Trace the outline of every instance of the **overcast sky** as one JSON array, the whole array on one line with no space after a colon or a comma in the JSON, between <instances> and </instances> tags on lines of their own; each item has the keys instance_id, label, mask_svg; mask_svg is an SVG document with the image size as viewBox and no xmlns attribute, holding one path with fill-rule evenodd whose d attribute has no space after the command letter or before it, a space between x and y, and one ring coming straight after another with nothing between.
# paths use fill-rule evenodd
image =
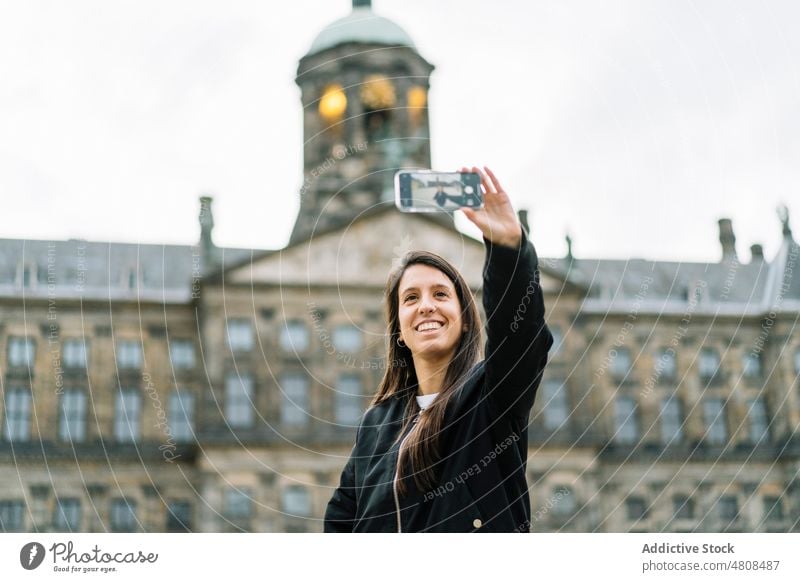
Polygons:
<instances>
[{"instance_id":1,"label":"overcast sky","mask_svg":"<svg viewBox=\"0 0 800 582\"><path fill-rule=\"evenodd\" d=\"M420 53L437 67L431 79L430 112L434 169L487 163L504 182L516 206L529 208L534 240L542 256L564 256L564 233L573 234L575 256L716 261L720 255L716 219L732 217L740 258L749 260L749 244L760 242L771 260L781 240L775 206L788 203L796 236L800 231L800 3L793 1L576 1L374 0L374 11L397 22L412 36ZM0 237L102 240L192 244L199 237L197 196L208 192L215 197L215 243L226 246L279 248L287 242L297 211L302 175L302 127L299 91L293 81L298 61L322 27L351 11L349 0L293 0L288 2L196 0L86 0L52 1L0 2Z\"/></svg>"}]
</instances>

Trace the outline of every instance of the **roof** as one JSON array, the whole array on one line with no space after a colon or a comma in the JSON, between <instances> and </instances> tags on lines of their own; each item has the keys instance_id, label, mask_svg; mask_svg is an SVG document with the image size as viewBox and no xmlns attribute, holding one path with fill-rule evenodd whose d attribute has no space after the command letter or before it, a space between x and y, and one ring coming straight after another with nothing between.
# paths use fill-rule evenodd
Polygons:
<instances>
[{"instance_id":1,"label":"roof","mask_svg":"<svg viewBox=\"0 0 800 582\"><path fill-rule=\"evenodd\" d=\"M787 233L775 258L743 264L735 260L713 263L679 262L672 261L540 258L540 267L543 273L560 278L585 295L581 308L584 313L618 313L645 312L685 314L689 308L693 313L761 315L774 311L800 311L800 245ZM220 263L217 272L203 273L200 245L167 245L108 242L0 239L0 298L70 298L88 300L134 300L167 303L187 303L191 301L193 285L201 280L211 284L222 280L220 275L299 245L302 241L279 250L218 248ZM360 220L368 221L384 212L367 212ZM329 231L344 229L339 225Z\"/></svg>"},{"instance_id":2,"label":"roof","mask_svg":"<svg viewBox=\"0 0 800 582\"><path fill-rule=\"evenodd\" d=\"M779 251L771 262L761 260L744 264L735 259L713 263L654 261L641 259L619 260L595 259L541 259L542 269L562 276L565 280L583 288L587 297L580 309L586 313L627 313L645 311L667 314L685 314L688 307L693 313L751 315L765 314L771 310L800 311L800 247L790 236L786 236Z\"/></svg>"},{"instance_id":3,"label":"roof","mask_svg":"<svg viewBox=\"0 0 800 582\"><path fill-rule=\"evenodd\" d=\"M52 298L92 300L133 300L169 303L185 303L191 301L192 283L203 277L200 245L173 245L106 242L91 242L79 239L55 240L0 239L0 297ZM240 261L253 253L250 249L222 248L219 252L226 264Z\"/></svg>"},{"instance_id":4,"label":"roof","mask_svg":"<svg viewBox=\"0 0 800 582\"><path fill-rule=\"evenodd\" d=\"M369 6L354 7L348 16L335 21L324 28L313 41L307 54L313 54L343 44L351 42L357 43L415 47L411 38L400 26L388 19L375 14Z\"/></svg>"}]
</instances>

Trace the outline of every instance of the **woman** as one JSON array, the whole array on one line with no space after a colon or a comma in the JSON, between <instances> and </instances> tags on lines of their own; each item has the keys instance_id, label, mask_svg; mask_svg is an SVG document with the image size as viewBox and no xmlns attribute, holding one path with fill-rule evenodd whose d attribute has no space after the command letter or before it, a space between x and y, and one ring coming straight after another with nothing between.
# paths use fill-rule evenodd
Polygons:
<instances>
[{"instance_id":1,"label":"woman","mask_svg":"<svg viewBox=\"0 0 800 582\"><path fill-rule=\"evenodd\" d=\"M486 248L482 297L487 320L486 358L481 361L481 335L478 311L469 288L457 270L439 256L421 251L409 253L388 279L385 295L390 339L386 362L390 363L376 395L358 427L355 445L325 513L324 532L529 532L530 508L526 475L528 418L553 339L545 324L536 254L517 218L506 193L490 169L471 168L481 175L484 209L462 211L482 232Z\"/></svg>"}]
</instances>

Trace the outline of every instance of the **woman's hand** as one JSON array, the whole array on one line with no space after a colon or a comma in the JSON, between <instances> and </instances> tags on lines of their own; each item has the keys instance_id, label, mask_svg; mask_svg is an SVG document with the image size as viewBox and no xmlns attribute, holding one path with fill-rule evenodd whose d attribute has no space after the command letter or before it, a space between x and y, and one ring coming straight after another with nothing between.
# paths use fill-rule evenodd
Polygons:
<instances>
[{"instance_id":1,"label":"woman's hand","mask_svg":"<svg viewBox=\"0 0 800 582\"><path fill-rule=\"evenodd\" d=\"M496 177L488 167L484 167L485 171L475 167L470 168L462 167L459 172L470 172L478 173L481 178L481 185L484 201L484 207L480 209L461 208L465 216L480 229L485 238L493 244L511 247L518 249L522 238L521 225L514 211L509 198Z\"/></svg>"}]
</instances>

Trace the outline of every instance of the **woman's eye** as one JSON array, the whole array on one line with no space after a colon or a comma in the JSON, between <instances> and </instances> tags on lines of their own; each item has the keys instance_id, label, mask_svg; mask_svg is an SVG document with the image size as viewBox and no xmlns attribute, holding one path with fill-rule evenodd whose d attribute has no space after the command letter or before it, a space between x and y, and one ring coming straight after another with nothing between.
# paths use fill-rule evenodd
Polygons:
<instances>
[{"instance_id":1,"label":"woman's eye","mask_svg":"<svg viewBox=\"0 0 800 582\"><path fill-rule=\"evenodd\" d=\"M446 297L448 294L444 291L439 291L438 293L437 291L437 296L442 296Z\"/></svg>"},{"instance_id":2,"label":"woman's eye","mask_svg":"<svg viewBox=\"0 0 800 582\"><path fill-rule=\"evenodd\" d=\"M415 299L417 297L414 295L409 295L405 297L405 301L407 301Z\"/></svg>"}]
</instances>

